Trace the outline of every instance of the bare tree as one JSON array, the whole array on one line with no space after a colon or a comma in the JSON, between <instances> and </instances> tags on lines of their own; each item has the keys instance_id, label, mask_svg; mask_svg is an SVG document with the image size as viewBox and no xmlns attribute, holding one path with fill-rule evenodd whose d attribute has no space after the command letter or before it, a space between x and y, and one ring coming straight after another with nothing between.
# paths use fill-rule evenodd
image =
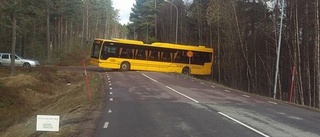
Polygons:
<instances>
[{"instance_id":1,"label":"bare tree","mask_svg":"<svg viewBox=\"0 0 320 137\"><path fill-rule=\"evenodd\" d=\"M316 81L315 79L316 82L315 82L317 86L316 87L317 92L318 96L318 107L320 107L320 68L319 70L320 66L320 45L319 43L320 37L319 14L319 0L315 0L314 2L315 2L314 6L315 12L315 31L316 29L315 38L315 45L314 43L315 49L315 55L314 53L315 57L315 61L317 63L313 66L315 66ZM316 96L315 94L314 96Z\"/></svg>"},{"instance_id":2,"label":"bare tree","mask_svg":"<svg viewBox=\"0 0 320 137\"><path fill-rule=\"evenodd\" d=\"M50 43L51 45L50 36L50 17L49 4L49 0L46 0L46 26L47 24L46 28L47 32L46 33L47 41L46 39L47 53L47 62L49 63L51 60L51 54Z\"/></svg>"}]
</instances>

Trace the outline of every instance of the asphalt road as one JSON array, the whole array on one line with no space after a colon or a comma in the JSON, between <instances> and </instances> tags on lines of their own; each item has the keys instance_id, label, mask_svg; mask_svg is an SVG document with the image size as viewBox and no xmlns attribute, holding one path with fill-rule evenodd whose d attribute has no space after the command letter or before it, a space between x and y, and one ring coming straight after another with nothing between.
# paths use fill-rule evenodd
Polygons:
<instances>
[{"instance_id":1,"label":"asphalt road","mask_svg":"<svg viewBox=\"0 0 320 137\"><path fill-rule=\"evenodd\" d=\"M103 74L105 78L108 93L104 110L96 129L95 137L269 137L320 137L320 112L306 109L260 97L236 91L217 85L190 77L178 74L128 71L129 72L110 71Z\"/></svg>"}]
</instances>

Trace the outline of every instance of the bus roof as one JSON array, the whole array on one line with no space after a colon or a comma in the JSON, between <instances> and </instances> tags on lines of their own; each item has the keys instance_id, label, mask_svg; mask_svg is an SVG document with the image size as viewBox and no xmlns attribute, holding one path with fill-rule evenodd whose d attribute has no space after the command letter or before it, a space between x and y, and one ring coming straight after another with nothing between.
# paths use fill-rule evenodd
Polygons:
<instances>
[{"instance_id":1,"label":"bus roof","mask_svg":"<svg viewBox=\"0 0 320 137\"><path fill-rule=\"evenodd\" d=\"M176 44L168 43L164 43L157 42L150 44L155 47L168 48L174 49L187 50L196 51L209 52L213 52L213 49L211 48L207 48L204 46L200 46L184 45Z\"/></svg>"},{"instance_id":2,"label":"bus roof","mask_svg":"<svg viewBox=\"0 0 320 137\"><path fill-rule=\"evenodd\" d=\"M213 50L212 48L208 48L204 46L200 46L184 45L179 44L165 43L157 42L150 44L145 44L141 41L133 40L122 39L118 39L114 38L110 40L106 39L100 39L96 38L95 40L99 40L103 41L119 43L128 44L132 44L142 46L146 46L162 48L174 49L187 50L195 51L208 52L213 52Z\"/></svg>"}]
</instances>

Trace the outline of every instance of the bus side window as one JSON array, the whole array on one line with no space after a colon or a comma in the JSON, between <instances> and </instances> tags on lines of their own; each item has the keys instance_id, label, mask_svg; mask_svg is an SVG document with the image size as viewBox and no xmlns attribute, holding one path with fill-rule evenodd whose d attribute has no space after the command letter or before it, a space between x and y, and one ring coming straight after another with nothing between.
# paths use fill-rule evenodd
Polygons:
<instances>
[{"instance_id":1,"label":"bus side window","mask_svg":"<svg viewBox=\"0 0 320 137\"><path fill-rule=\"evenodd\" d=\"M186 53L188 52L186 51L178 51L178 53L176 57L175 62L180 63L188 63L189 61L189 60Z\"/></svg>"},{"instance_id":2,"label":"bus side window","mask_svg":"<svg viewBox=\"0 0 320 137\"><path fill-rule=\"evenodd\" d=\"M136 58L137 59L146 59L145 52L145 50L143 49L137 49Z\"/></svg>"},{"instance_id":3,"label":"bus side window","mask_svg":"<svg viewBox=\"0 0 320 137\"><path fill-rule=\"evenodd\" d=\"M203 53L203 59L204 63L206 63L211 62L211 58L212 54L210 53Z\"/></svg>"},{"instance_id":4,"label":"bus side window","mask_svg":"<svg viewBox=\"0 0 320 137\"><path fill-rule=\"evenodd\" d=\"M127 49L126 53L127 51L127 57L129 58L133 58L133 54L132 49Z\"/></svg>"},{"instance_id":5,"label":"bus side window","mask_svg":"<svg viewBox=\"0 0 320 137\"><path fill-rule=\"evenodd\" d=\"M178 59L178 55L179 51L177 51L173 53L173 59L175 63ZM180 57L179 56L179 58L180 58Z\"/></svg>"},{"instance_id":6,"label":"bus side window","mask_svg":"<svg viewBox=\"0 0 320 137\"><path fill-rule=\"evenodd\" d=\"M191 63L194 64L203 65L203 60L201 56L202 53L200 52L194 52L194 57L193 55Z\"/></svg>"},{"instance_id":7,"label":"bus side window","mask_svg":"<svg viewBox=\"0 0 320 137\"><path fill-rule=\"evenodd\" d=\"M126 54L125 50L126 52L126 48L119 48L119 57L125 57Z\"/></svg>"},{"instance_id":8,"label":"bus side window","mask_svg":"<svg viewBox=\"0 0 320 137\"><path fill-rule=\"evenodd\" d=\"M120 54L120 57L125 58L132 58L133 53L132 55L132 49L126 48L122 48L122 50ZM121 49L121 48L120 47L120 49Z\"/></svg>"},{"instance_id":9,"label":"bus side window","mask_svg":"<svg viewBox=\"0 0 320 137\"><path fill-rule=\"evenodd\" d=\"M162 56L161 61L170 62L171 61L170 52L162 52Z\"/></svg>"},{"instance_id":10,"label":"bus side window","mask_svg":"<svg viewBox=\"0 0 320 137\"><path fill-rule=\"evenodd\" d=\"M149 54L149 58L148 59L152 60L156 60L154 61L159 60L158 57L158 51L153 51L151 50Z\"/></svg>"}]
</instances>

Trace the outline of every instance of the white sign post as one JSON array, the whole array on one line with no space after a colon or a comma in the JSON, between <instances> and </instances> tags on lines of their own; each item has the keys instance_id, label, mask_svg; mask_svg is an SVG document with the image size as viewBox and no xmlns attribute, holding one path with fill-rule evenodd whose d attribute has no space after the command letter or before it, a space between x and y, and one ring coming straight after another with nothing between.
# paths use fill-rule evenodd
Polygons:
<instances>
[{"instance_id":1,"label":"white sign post","mask_svg":"<svg viewBox=\"0 0 320 137\"><path fill-rule=\"evenodd\" d=\"M36 130L39 131L59 131L59 118L60 118L59 116L51 115L37 115L37 121Z\"/></svg>"}]
</instances>

